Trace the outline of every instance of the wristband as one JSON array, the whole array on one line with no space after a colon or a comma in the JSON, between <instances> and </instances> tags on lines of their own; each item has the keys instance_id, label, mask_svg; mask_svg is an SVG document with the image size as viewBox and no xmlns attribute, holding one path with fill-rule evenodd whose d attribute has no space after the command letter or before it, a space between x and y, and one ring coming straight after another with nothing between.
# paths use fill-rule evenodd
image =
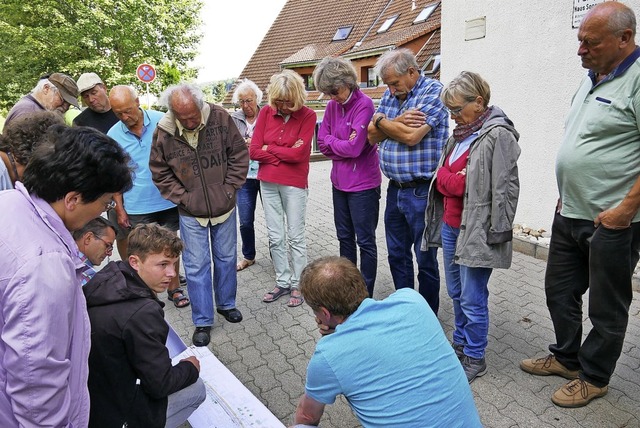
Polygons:
<instances>
[{"instance_id":1,"label":"wristband","mask_svg":"<svg viewBox=\"0 0 640 428\"><path fill-rule=\"evenodd\" d=\"M381 116L383 115L380 116L375 120L374 125L376 129L379 129L379 124L381 120L385 118L385 116Z\"/></svg>"}]
</instances>

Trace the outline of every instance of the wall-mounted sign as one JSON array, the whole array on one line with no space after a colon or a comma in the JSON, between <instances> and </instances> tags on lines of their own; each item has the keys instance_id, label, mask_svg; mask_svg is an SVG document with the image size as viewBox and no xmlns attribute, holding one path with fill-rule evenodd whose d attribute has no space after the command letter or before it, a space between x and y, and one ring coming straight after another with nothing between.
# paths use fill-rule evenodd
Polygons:
<instances>
[{"instance_id":1,"label":"wall-mounted sign","mask_svg":"<svg viewBox=\"0 0 640 428\"><path fill-rule=\"evenodd\" d=\"M579 28L582 20L588 11L596 5L608 0L573 0L572 28Z\"/></svg>"},{"instance_id":2,"label":"wall-mounted sign","mask_svg":"<svg viewBox=\"0 0 640 428\"><path fill-rule=\"evenodd\" d=\"M465 21L465 41L484 38L486 35L486 17L485 16Z\"/></svg>"}]
</instances>

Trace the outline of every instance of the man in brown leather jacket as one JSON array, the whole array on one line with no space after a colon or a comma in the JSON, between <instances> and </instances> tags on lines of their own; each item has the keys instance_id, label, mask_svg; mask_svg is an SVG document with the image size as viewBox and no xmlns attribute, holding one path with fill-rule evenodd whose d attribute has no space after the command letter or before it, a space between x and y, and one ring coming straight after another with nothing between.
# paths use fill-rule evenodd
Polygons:
<instances>
[{"instance_id":1,"label":"man in brown leather jacket","mask_svg":"<svg viewBox=\"0 0 640 428\"><path fill-rule=\"evenodd\" d=\"M183 260L192 307L192 318L196 328L192 339L195 346L207 346L210 340L210 331L214 321L212 287L214 291L217 310L228 322L240 322L243 316L236 308L237 275L235 262L237 242L235 203L235 193L244 183L247 175L249 158L245 142L229 114L223 108L204 102L202 91L195 85L181 84L167 88L159 101L170 109L160 121L153 137L150 162L153 180L163 196L178 206L180 217L180 233L185 245ZM210 265L213 260L213 285Z\"/></svg>"}]
</instances>

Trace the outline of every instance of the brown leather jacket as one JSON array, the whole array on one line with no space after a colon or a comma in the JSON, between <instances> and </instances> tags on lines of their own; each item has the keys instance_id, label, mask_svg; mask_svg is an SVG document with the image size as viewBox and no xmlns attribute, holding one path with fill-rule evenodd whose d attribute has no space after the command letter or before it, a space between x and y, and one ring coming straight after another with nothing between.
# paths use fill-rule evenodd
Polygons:
<instances>
[{"instance_id":1,"label":"brown leather jacket","mask_svg":"<svg viewBox=\"0 0 640 428\"><path fill-rule=\"evenodd\" d=\"M197 217L218 217L232 210L235 205L235 193L245 182L248 168L249 156L245 141L228 113L221 107L210 104L210 113L206 126L200 131L197 149L192 148L183 137L179 135L174 116L171 112L166 113L159 123L154 133L150 157L150 166L152 177L162 196L176 204L181 214Z\"/></svg>"}]
</instances>

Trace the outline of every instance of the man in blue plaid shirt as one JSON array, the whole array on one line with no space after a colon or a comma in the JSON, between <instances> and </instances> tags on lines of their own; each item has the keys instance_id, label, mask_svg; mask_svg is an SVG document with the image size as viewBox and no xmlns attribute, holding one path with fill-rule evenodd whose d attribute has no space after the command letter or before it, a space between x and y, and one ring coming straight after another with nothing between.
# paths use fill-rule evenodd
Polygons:
<instances>
[{"instance_id":1,"label":"man in blue plaid shirt","mask_svg":"<svg viewBox=\"0 0 640 428\"><path fill-rule=\"evenodd\" d=\"M389 178L385 216L385 228L389 262L395 288L414 288L414 272L411 248L413 246L417 261L419 291L437 315L439 304L439 274L436 248L420 251L429 186L448 135L448 112L439 97L442 87L441 82L424 77L421 73L413 53L407 49L396 49L383 54L376 63L375 70L388 87L368 128L370 144L379 144L380 166L384 175Z\"/></svg>"}]
</instances>

